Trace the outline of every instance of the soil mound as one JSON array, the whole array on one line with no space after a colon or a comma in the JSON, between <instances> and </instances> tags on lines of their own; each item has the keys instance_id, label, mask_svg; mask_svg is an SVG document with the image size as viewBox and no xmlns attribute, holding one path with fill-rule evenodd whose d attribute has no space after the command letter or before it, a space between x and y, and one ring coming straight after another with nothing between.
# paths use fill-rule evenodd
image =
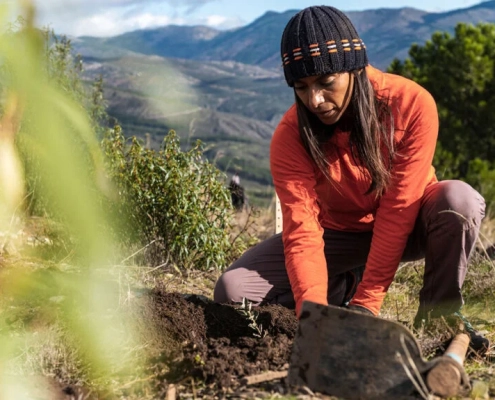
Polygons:
<instances>
[{"instance_id":1,"label":"soil mound","mask_svg":"<svg viewBox=\"0 0 495 400\"><path fill-rule=\"evenodd\" d=\"M231 393L240 386L242 378L270 371L287 370L292 346L297 327L297 321L294 311L277 305L262 306L251 309L235 305L224 305L215 303L203 296L167 292L161 289L154 289L143 296L136 309L142 332L150 346L149 372L155 376L152 385L156 394L165 396L170 384L181 385L181 391L192 391L194 384L201 386L194 388L194 395L205 398L222 393Z\"/></svg>"},{"instance_id":2,"label":"soil mound","mask_svg":"<svg viewBox=\"0 0 495 400\"><path fill-rule=\"evenodd\" d=\"M203 379L207 384L213 383L222 388L226 388L237 382L237 378L261 373L267 371L275 371L287 368L292 344L297 327L297 322L294 312L280 306L266 306L249 312L226 305L221 305L190 298L192 302L202 309L204 313L204 320L207 326L206 335L203 340L190 343L185 349L185 357L195 362L191 369L191 375Z\"/></svg>"},{"instance_id":3,"label":"soil mound","mask_svg":"<svg viewBox=\"0 0 495 400\"><path fill-rule=\"evenodd\" d=\"M287 368L292 344L297 327L297 320L293 311L280 306L271 305L250 309L237 306L217 304L201 296L171 293L155 290L150 293L149 306L155 322L156 337L168 338L168 344L174 339L179 346L167 355L161 354L163 362L168 363L169 371L163 377L169 382L178 382L187 377L191 377L218 389L225 389L237 385L240 378L268 371L276 371ZM165 344L161 349L165 351Z\"/></svg>"},{"instance_id":4,"label":"soil mound","mask_svg":"<svg viewBox=\"0 0 495 400\"><path fill-rule=\"evenodd\" d=\"M154 398L176 398L170 395L171 387L180 398L216 399L223 398L267 398L284 395L296 398L314 398L312 393L304 392L305 388L289 387L280 373L288 369L291 351L298 324L294 311L277 305L262 306L251 309L247 306L217 304L203 296L168 292L163 288L140 293L133 309L139 322L138 328L148 349L145 375L149 377L141 388L132 388L132 395L153 393ZM246 378L269 372L275 372L277 377L263 382L246 384ZM419 341L425 355L437 349L439 345L422 337ZM317 393L317 398L333 398ZM103 399L108 397L98 396L94 398Z\"/></svg>"}]
</instances>

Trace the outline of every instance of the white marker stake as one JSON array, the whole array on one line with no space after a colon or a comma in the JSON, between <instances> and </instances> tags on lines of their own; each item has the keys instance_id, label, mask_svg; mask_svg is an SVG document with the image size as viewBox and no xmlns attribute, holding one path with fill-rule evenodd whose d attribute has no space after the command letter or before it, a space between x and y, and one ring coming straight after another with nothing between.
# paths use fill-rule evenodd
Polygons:
<instances>
[{"instance_id":1,"label":"white marker stake","mask_svg":"<svg viewBox=\"0 0 495 400\"><path fill-rule=\"evenodd\" d=\"M281 206L280 201L278 197L278 195L276 195L276 199L275 216L276 219L275 224L275 233L277 234L281 232L282 232L283 227L283 223Z\"/></svg>"}]
</instances>

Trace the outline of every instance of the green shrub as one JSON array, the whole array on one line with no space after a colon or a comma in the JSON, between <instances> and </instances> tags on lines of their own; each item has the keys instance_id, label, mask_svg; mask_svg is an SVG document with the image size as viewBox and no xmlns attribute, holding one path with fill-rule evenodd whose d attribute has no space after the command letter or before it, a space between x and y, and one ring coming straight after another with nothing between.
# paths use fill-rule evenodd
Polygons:
<instances>
[{"instance_id":1,"label":"green shrub","mask_svg":"<svg viewBox=\"0 0 495 400\"><path fill-rule=\"evenodd\" d=\"M126 141L120 127L117 126L109 131L101 144L107 157L109 174L117 187L121 203L113 210L124 217L128 216L126 223L122 225L120 235L124 242L137 243L144 245L152 243L149 262L156 264L169 261L182 269L194 268L203 270L218 269L225 267L229 260L229 253L232 247L229 238L230 223L232 212L229 193L224 184L225 177L215 166L204 159L200 142L186 152L181 150L178 137L174 131L170 131L165 137L162 146L158 151L144 147L135 136Z\"/></svg>"}]
</instances>

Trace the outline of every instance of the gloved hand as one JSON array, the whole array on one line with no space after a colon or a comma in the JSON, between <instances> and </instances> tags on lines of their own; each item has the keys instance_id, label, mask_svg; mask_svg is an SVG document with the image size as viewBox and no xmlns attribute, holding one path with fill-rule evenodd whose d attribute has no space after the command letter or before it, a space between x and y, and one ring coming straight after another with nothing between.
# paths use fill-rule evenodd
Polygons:
<instances>
[{"instance_id":1,"label":"gloved hand","mask_svg":"<svg viewBox=\"0 0 495 400\"><path fill-rule=\"evenodd\" d=\"M372 316L374 316L374 314L368 309L362 306L349 304L350 305L348 305L344 307L350 310L356 311L360 313Z\"/></svg>"}]
</instances>

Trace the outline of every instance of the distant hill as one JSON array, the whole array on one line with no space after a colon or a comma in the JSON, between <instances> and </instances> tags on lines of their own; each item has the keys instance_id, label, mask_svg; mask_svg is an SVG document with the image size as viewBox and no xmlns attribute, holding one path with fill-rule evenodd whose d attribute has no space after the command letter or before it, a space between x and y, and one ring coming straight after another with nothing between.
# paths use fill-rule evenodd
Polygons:
<instances>
[{"instance_id":1,"label":"distant hill","mask_svg":"<svg viewBox=\"0 0 495 400\"><path fill-rule=\"evenodd\" d=\"M272 193L268 159L269 145L272 133L283 114L292 103L295 96L284 81L279 58L279 43L283 28L296 9L282 13L268 12L251 24L225 32L205 27L168 26L161 28L136 31L110 38L80 37L72 40L75 51L82 55L84 63L84 78L89 82L101 74L104 78L105 92L110 114L119 120L127 135L148 136L151 146L158 147L168 129L176 129L185 147L198 138L204 142L207 156L228 174L238 171L254 198L269 200ZM441 13L430 13L412 8L368 10L348 13L366 43L371 63L385 69L395 57L404 59L412 43L424 43L436 31L452 31L457 23L495 22L495 0L467 8Z\"/></svg>"},{"instance_id":2,"label":"distant hill","mask_svg":"<svg viewBox=\"0 0 495 400\"><path fill-rule=\"evenodd\" d=\"M81 42L91 41L92 46L104 46L151 55L199 60L233 61L270 68L278 68L280 64L279 52L280 38L284 27L290 18L298 10L292 10L280 13L270 11L246 26L227 31L221 31L201 26L168 26L154 29L140 30L109 38L94 38L84 37L80 38ZM431 13L411 8L389 9L378 9L347 13L367 45L371 62L380 68L386 68L395 57L404 58L412 43L424 43L436 30L451 31L458 22L472 23L485 22L495 22L495 0L491 0L471 7L447 12Z\"/></svg>"},{"instance_id":3,"label":"distant hill","mask_svg":"<svg viewBox=\"0 0 495 400\"><path fill-rule=\"evenodd\" d=\"M240 173L241 183L246 184L253 200L272 195L268 156L269 143L276 125L293 100L293 93L286 85L279 71L268 70L260 67L228 61L202 61L164 58L128 52L120 57L104 59L92 57L84 57L84 80L89 83L102 74L104 78L104 95L108 105L109 114L118 120L127 136L136 135L147 139L153 148L158 148L169 129L175 129L181 138L181 142L186 148L198 139L204 143L205 153L218 167L229 175L236 171Z\"/></svg>"}]
</instances>

